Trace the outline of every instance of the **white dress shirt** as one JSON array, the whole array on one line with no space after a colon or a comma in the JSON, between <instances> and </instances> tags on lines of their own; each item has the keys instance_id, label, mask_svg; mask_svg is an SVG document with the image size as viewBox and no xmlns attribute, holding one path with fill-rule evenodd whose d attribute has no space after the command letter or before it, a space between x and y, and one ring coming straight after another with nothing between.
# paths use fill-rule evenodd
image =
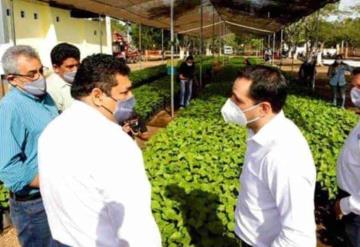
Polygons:
<instances>
[{"instance_id":1,"label":"white dress shirt","mask_svg":"<svg viewBox=\"0 0 360 247\"><path fill-rule=\"evenodd\" d=\"M311 152L305 139L295 124L284 116L282 111L254 135L250 130L243 169L240 178L241 185L235 213L236 227L235 231L239 237L250 245L258 247L316 247L316 230L314 210L314 196L316 177L316 172Z\"/></svg>"},{"instance_id":2,"label":"white dress shirt","mask_svg":"<svg viewBox=\"0 0 360 247\"><path fill-rule=\"evenodd\" d=\"M59 111L63 112L66 109L70 107L74 100L71 95L71 84L67 82L56 73L52 73L49 77L46 78L47 85L47 91L53 99Z\"/></svg>"},{"instance_id":3,"label":"white dress shirt","mask_svg":"<svg viewBox=\"0 0 360 247\"><path fill-rule=\"evenodd\" d=\"M337 162L337 178L338 186L343 190L349 193L351 195L340 200L340 204L341 210L345 215L351 213L358 215L360 215L360 121L356 127L352 130L345 143Z\"/></svg>"},{"instance_id":4,"label":"white dress shirt","mask_svg":"<svg viewBox=\"0 0 360 247\"><path fill-rule=\"evenodd\" d=\"M116 247L120 246L143 247L161 247L161 239L159 230L151 211L151 187L146 174L141 151L133 140L116 124L107 119L98 111L92 107L80 101L74 101L71 107L49 124L40 137L38 153L40 181L40 188L52 235L57 240L64 244L74 247Z\"/></svg>"}]
</instances>

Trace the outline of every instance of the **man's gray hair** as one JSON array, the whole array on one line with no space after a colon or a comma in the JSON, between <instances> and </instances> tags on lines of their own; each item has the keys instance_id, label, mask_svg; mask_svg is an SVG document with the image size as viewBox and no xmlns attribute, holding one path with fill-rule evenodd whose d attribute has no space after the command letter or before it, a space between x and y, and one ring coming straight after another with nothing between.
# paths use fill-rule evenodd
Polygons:
<instances>
[{"instance_id":1,"label":"man's gray hair","mask_svg":"<svg viewBox=\"0 0 360 247\"><path fill-rule=\"evenodd\" d=\"M8 48L2 57L1 62L2 60L2 66L5 73L6 74L17 74L19 73L18 68L18 57L23 56L24 56L28 58L34 58L40 60L39 56L35 49L30 46L26 45L19 45Z\"/></svg>"}]
</instances>

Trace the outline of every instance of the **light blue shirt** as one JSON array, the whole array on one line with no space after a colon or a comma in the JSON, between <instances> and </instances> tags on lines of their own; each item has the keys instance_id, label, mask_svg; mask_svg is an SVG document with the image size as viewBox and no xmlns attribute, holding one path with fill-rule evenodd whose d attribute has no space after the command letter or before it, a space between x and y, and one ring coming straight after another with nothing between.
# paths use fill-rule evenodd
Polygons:
<instances>
[{"instance_id":1,"label":"light blue shirt","mask_svg":"<svg viewBox=\"0 0 360 247\"><path fill-rule=\"evenodd\" d=\"M333 70L330 76L330 85L333 86L345 86L347 82L346 83L345 72L347 71L352 72L352 67L346 64L340 64L337 68L333 68Z\"/></svg>"},{"instance_id":2,"label":"light blue shirt","mask_svg":"<svg viewBox=\"0 0 360 247\"><path fill-rule=\"evenodd\" d=\"M27 187L38 173L37 148L39 136L50 121L54 119L58 114L57 108L51 97L47 94L41 99L13 87L0 102L0 179L10 191L20 194L18 195L35 193L39 190Z\"/></svg>"}]
</instances>

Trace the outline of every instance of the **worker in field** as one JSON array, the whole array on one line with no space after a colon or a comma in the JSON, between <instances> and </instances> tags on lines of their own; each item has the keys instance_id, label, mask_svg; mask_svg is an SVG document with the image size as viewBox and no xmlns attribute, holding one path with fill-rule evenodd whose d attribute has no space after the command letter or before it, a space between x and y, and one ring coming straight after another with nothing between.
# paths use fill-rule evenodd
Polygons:
<instances>
[{"instance_id":1,"label":"worker in field","mask_svg":"<svg viewBox=\"0 0 360 247\"><path fill-rule=\"evenodd\" d=\"M58 110L54 102L46 90L46 81L44 75L46 68L42 65L38 53L30 46L21 45L8 48L2 57L2 63L6 79L13 87L0 102L0 142L2 146L0 149L0 179L10 191L10 213L12 222L16 230L19 242L23 247L32 246L56 246L51 234L49 227L48 222L39 188L38 163L38 138L46 126L58 115Z\"/></svg>"},{"instance_id":2,"label":"worker in field","mask_svg":"<svg viewBox=\"0 0 360 247\"><path fill-rule=\"evenodd\" d=\"M195 66L194 59L192 56L188 56L185 61L181 63L179 70L180 90L180 108L182 108L188 106L190 102L192 95L193 85L195 74Z\"/></svg>"},{"instance_id":3,"label":"worker in field","mask_svg":"<svg viewBox=\"0 0 360 247\"><path fill-rule=\"evenodd\" d=\"M299 78L302 84L303 82L304 84L304 85L310 89L315 90L315 83L317 71L316 70L316 60L314 57L310 56L303 62L303 63L300 68L299 73Z\"/></svg>"},{"instance_id":4,"label":"worker in field","mask_svg":"<svg viewBox=\"0 0 360 247\"><path fill-rule=\"evenodd\" d=\"M55 102L57 106L59 111L62 112L69 107L72 103L74 99L72 97L70 92L72 83L73 83L77 70L80 64L80 50L76 46L66 43L60 43L53 48L51 52L51 60L54 72L54 73L47 78L47 86L48 92L51 96Z\"/></svg>"},{"instance_id":5,"label":"worker in field","mask_svg":"<svg viewBox=\"0 0 360 247\"><path fill-rule=\"evenodd\" d=\"M316 247L316 228L314 212L314 195L316 179L316 172L312 155L307 142L298 127L284 115L283 108L286 100L288 88L287 81L278 69L270 67L257 65L247 67L239 73L235 80L232 91L232 95L226 102L221 111L225 121L248 128L247 150L240 178L241 185L235 212L236 233L242 242L242 246L277 246Z\"/></svg>"},{"instance_id":6,"label":"worker in field","mask_svg":"<svg viewBox=\"0 0 360 247\"><path fill-rule=\"evenodd\" d=\"M75 100L72 105L46 128L39 140L39 159L40 187L49 221L51 231L55 239L65 246L80 246L89 247L110 246L161 247L161 239L159 230L151 211L151 187L145 171L142 154L140 149L128 134L124 132L119 124L129 119L134 114L135 99L132 93L132 84L128 77L130 72L129 67L118 59L110 55L96 54L83 59L71 88L71 94Z\"/></svg>"},{"instance_id":7,"label":"worker in field","mask_svg":"<svg viewBox=\"0 0 360 247\"><path fill-rule=\"evenodd\" d=\"M341 98L341 102L340 106L343 108L345 107L346 97L346 92L347 82L345 77L345 73L347 72L351 72L352 71L352 67L347 64L343 62L343 58L342 55L337 55L333 64L329 66L328 72L327 74L329 78L329 83L331 87L332 91L333 99L333 104L334 106L338 106L338 95L339 93Z\"/></svg>"},{"instance_id":8,"label":"worker in field","mask_svg":"<svg viewBox=\"0 0 360 247\"><path fill-rule=\"evenodd\" d=\"M338 198L335 207L336 218L343 221L345 228L346 238L346 247L360 247L360 121L355 128L350 133L343 147L337 162L337 181L339 189ZM353 70L352 82L353 86L351 92L351 100L356 107L360 108L360 67Z\"/></svg>"}]
</instances>

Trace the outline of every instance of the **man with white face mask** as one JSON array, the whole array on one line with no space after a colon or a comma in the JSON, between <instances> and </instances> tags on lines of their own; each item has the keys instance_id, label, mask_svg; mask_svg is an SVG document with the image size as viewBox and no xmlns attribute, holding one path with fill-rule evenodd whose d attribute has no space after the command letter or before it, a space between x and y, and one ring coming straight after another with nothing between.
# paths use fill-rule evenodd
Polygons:
<instances>
[{"instance_id":1,"label":"man with white face mask","mask_svg":"<svg viewBox=\"0 0 360 247\"><path fill-rule=\"evenodd\" d=\"M58 111L52 99L46 92L46 82L44 76L45 67L41 63L40 59L36 51L31 46L14 46L7 49L2 58L2 63L6 78L13 87L0 102L0 142L2 147L0 149L0 179L10 191L10 209L12 221L17 231L19 241L22 246L53 246L54 243L52 239L41 195L39 189L38 166L38 139L44 128L58 115Z\"/></svg>"},{"instance_id":2,"label":"man with white face mask","mask_svg":"<svg viewBox=\"0 0 360 247\"><path fill-rule=\"evenodd\" d=\"M232 95L226 102L221 111L225 121L229 123L233 123L248 128L247 150L240 180L241 185L235 213L236 233L242 240L243 246L280 247L316 247L315 219L314 214L314 194L316 178L316 172L311 152L305 138L295 124L284 116L282 109L287 97L287 83L280 71L274 68L263 66L247 67L238 74L233 86Z\"/></svg>"},{"instance_id":3,"label":"man with white face mask","mask_svg":"<svg viewBox=\"0 0 360 247\"><path fill-rule=\"evenodd\" d=\"M144 164L141 151L134 141L123 131L118 123L125 121L132 116L135 103L131 82L128 77L130 70L127 65L110 55L98 54L85 58L80 65L71 89L71 94L75 99L72 105L46 128L39 140L39 171L41 183L40 188L53 237L64 245L83 247L125 246L138 247L161 247L160 233L151 211L151 187L144 168Z\"/></svg>"},{"instance_id":4,"label":"man with white face mask","mask_svg":"<svg viewBox=\"0 0 360 247\"><path fill-rule=\"evenodd\" d=\"M337 162L337 179L339 190L338 199L335 208L336 217L343 220L347 237L346 247L360 247L360 121L349 135L344 145ZM360 109L360 68L355 68L352 73L353 74L352 81L353 87L351 91L351 97L353 104Z\"/></svg>"},{"instance_id":5,"label":"man with white face mask","mask_svg":"<svg viewBox=\"0 0 360 247\"><path fill-rule=\"evenodd\" d=\"M72 83L74 81L75 75L80 63L80 52L78 48L73 45L66 43L60 43L53 48L51 52L51 60L53 67L54 73L47 78L47 84L48 92L54 100L57 106L59 111L62 112L70 106L74 100L71 96L70 92Z\"/></svg>"}]
</instances>

